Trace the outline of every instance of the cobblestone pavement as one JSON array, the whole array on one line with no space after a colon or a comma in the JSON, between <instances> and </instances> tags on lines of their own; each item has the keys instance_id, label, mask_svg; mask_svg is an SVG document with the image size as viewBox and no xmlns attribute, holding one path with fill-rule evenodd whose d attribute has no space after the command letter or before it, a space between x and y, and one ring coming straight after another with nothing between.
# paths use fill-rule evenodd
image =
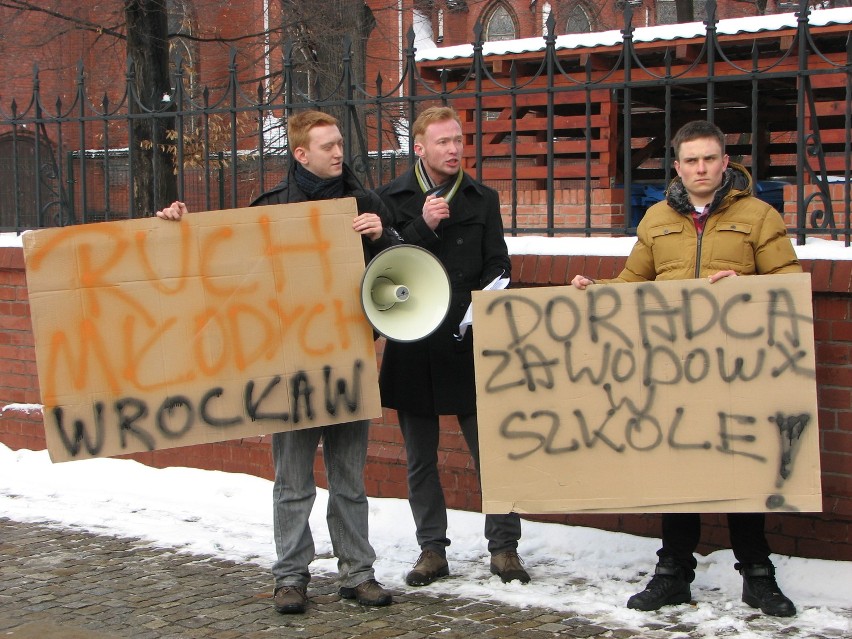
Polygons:
<instances>
[{"instance_id":1,"label":"cobblestone pavement","mask_svg":"<svg viewBox=\"0 0 852 639\"><path fill-rule=\"evenodd\" d=\"M435 636L442 639L520 637L584 637L676 639L699 636L675 617L659 617L642 629L608 628L580 616L564 616L543 608L516 608L505 604L435 596L421 590L396 593L394 605L383 608L367 608L339 597L332 579L315 576L309 589L310 605L305 615L278 615L270 601L270 578L266 567L153 548L140 541L0 518L0 635L14 639L186 639L194 638L239 639L290 637L345 639L358 637L416 639Z\"/></svg>"}]
</instances>

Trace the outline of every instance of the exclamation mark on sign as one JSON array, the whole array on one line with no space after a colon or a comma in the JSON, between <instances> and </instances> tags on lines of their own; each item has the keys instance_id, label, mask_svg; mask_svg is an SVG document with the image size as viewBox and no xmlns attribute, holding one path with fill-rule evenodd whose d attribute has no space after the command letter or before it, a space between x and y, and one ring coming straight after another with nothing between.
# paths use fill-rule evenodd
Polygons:
<instances>
[{"instance_id":1,"label":"exclamation mark on sign","mask_svg":"<svg viewBox=\"0 0 852 639\"><path fill-rule=\"evenodd\" d=\"M774 422L778 428L781 444L781 455L779 465L779 476L776 482L776 488L780 489L793 472L793 461L800 447L803 433L811 418L810 414L803 414L786 416L778 411L774 417L770 417L769 421ZM767 500L767 506L774 509L785 508L785 499L783 495L776 494L770 496ZM788 505L786 509L792 509Z\"/></svg>"}]
</instances>

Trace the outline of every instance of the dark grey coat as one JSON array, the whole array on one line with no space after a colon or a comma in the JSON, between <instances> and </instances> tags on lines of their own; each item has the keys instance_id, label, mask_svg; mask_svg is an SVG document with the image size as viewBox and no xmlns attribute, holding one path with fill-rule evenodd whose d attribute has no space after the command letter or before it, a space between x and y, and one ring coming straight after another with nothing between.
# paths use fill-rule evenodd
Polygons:
<instances>
[{"instance_id":1,"label":"dark grey coat","mask_svg":"<svg viewBox=\"0 0 852 639\"><path fill-rule=\"evenodd\" d=\"M421 214L425 198L412 169L376 191L390 210L391 222L406 243L421 246L436 255L445 267L450 278L452 293L450 310L442 325L431 335L421 341L402 343L387 340L380 375L380 387L383 406L422 415L463 414L476 412L476 400L471 329L461 342L453 337L471 300L471 291L481 289L496 277L510 275L511 265L505 240L497 192L466 176L450 205L450 217L440 223L435 232L428 228Z\"/></svg>"}]
</instances>

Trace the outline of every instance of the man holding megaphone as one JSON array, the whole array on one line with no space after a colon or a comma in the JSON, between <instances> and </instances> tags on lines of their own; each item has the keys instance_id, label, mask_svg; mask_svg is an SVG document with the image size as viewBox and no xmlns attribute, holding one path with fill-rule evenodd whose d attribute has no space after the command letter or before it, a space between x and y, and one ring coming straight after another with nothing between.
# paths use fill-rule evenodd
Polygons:
<instances>
[{"instance_id":1,"label":"man holding megaphone","mask_svg":"<svg viewBox=\"0 0 852 639\"><path fill-rule=\"evenodd\" d=\"M328 522L333 549L337 555L341 596L369 606L384 606L392 603L392 594L376 581L373 566L376 556L368 538L368 505L363 477L367 452L369 419L349 423L275 433L272 437L272 450L275 473L273 490L274 512L274 536L277 558L272 568L274 581L273 604L279 613L304 613L307 605L307 586L310 579L309 565L314 558L314 546L308 519L317 493L313 469L316 452L321 439L329 487ZM382 250L400 242L398 234L390 227L387 209L373 192L366 190L343 160L343 139L335 117L312 110L298 112L288 118L288 144L294 161L288 174L282 182L253 201L251 205L285 204L348 197L356 198L359 214L354 218L352 228L362 236L365 258L371 258ZM156 213L161 219L178 220L188 211L182 202L176 202Z\"/></svg>"},{"instance_id":2,"label":"man holding megaphone","mask_svg":"<svg viewBox=\"0 0 852 639\"><path fill-rule=\"evenodd\" d=\"M431 107L422 112L411 127L417 161L411 169L376 192L391 211L391 222L407 244L417 245L433 253L445 267L452 287L450 308L439 328L422 339L411 341L387 340L379 379L383 406L397 410L407 454L409 499L421 553L405 580L410 586L423 586L449 574L445 548L451 544L447 534L447 512L437 464L440 415L456 415L465 439L479 469L479 452L472 336L470 330L458 338L459 325L471 301L471 291L483 288L498 277L509 277L511 265L504 237L497 192L466 175L461 167L463 142L461 123L456 111L447 107ZM490 570L505 582L531 580L516 552L521 533L520 517L515 513L485 516L485 533L491 558Z\"/></svg>"}]
</instances>

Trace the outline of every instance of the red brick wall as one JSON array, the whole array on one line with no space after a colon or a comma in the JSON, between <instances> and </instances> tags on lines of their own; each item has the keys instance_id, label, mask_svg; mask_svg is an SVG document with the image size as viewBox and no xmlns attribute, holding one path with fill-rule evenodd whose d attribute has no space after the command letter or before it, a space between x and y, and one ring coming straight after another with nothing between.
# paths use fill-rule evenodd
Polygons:
<instances>
[{"instance_id":1,"label":"red brick wall","mask_svg":"<svg viewBox=\"0 0 852 639\"><path fill-rule=\"evenodd\" d=\"M843 213L846 209L845 200L846 184L837 182L828 184L828 196L831 201L831 209L833 211L835 226L842 226ZM793 184L783 186L783 204L784 208L783 217L788 228L795 228L797 224L797 186ZM820 191L817 186L805 184L802 198L809 203L806 214L810 217L819 211L826 212L828 203L818 196ZM823 218L820 223L824 223L828 220ZM824 238L831 239L827 233ZM836 239L844 239L840 237Z\"/></svg>"},{"instance_id":2,"label":"red brick wall","mask_svg":"<svg viewBox=\"0 0 852 639\"><path fill-rule=\"evenodd\" d=\"M797 556L852 560L852 261L818 261L805 261L804 268L812 273L814 306L823 499L822 514L769 514L767 530L774 551ZM0 408L11 403L36 403L40 402L21 248L0 248ZM269 436L158 451L130 456L153 467L181 466L246 473L272 479ZM388 411L372 424L366 481L369 496L405 498L407 494L404 447L394 411ZM512 257L515 286L557 285L579 272L595 277L613 277L622 268L624 257L521 255ZM481 501L475 472L454 418L443 418L439 461L448 504L452 508L478 511ZM658 515L552 515L529 518L592 527L650 536L660 536ZM0 441L12 448L44 449L45 445L41 416L6 412L0 416ZM702 552L728 546L727 529L723 517L705 515ZM318 456L316 468L319 485L325 485L324 471ZM377 354L380 359L383 345L379 341Z\"/></svg>"},{"instance_id":3,"label":"red brick wall","mask_svg":"<svg viewBox=\"0 0 852 639\"><path fill-rule=\"evenodd\" d=\"M548 226L546 217L547 193L541 190L507 191L498 189L500 196L501 210L506 228L513 226L520 228L544 228ZM623 228L625 223L625 212L623 190L596 188L591 190L590 201L591 226L597 228ZM556 189L553 194L553 225L562 228L582 228L586 226L586 197L585 190L581 188L573 189ZM512 224L513 204L514 203L515 224Z\"/></svg>"},{"instance_id":4,"label":"red brick wall","mask_svg":"<svg viewBox=\"0 0 852 639\"><path fill-rule=\"evenodd\" d=\"M0 248L0 408L10 403L29 404L39 404L40 396L35 361L34 345L30 317L22 250L17 248ZM45 445L41 413L0 414L0 440L13 448L43 449Z\"/></svg>"}]
</instances>

